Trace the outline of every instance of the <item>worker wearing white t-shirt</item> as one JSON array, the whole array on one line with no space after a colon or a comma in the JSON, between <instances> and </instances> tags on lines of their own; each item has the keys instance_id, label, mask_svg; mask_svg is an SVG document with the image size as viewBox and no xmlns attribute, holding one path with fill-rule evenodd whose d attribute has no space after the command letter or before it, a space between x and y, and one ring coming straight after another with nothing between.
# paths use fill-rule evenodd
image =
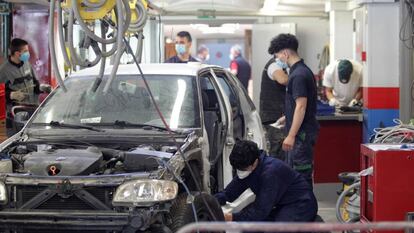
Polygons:
<instances>
[{"instance_id":1,"label":"worker wearing white t-shirt","mask_svg":"<svg viewBox=\"0 0 414 233\"><path fill-rule=\"evenodd\" d=\"M338 60L328 65L325 69L323 79L323 86L325 86L325 92L327 97L329 101L329 106L353 106L360 102L362 95L362 65L354 61L346 60Z\"/></svg>"}]
</instances>

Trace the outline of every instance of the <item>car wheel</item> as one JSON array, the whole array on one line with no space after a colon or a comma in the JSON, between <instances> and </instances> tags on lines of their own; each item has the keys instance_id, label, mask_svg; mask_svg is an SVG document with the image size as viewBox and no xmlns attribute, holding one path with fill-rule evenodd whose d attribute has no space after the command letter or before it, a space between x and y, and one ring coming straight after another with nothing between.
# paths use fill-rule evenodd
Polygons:
<instances>
[{"instance_id":1,"label":"car wheel","mask_svg":"<svg viewBox=\"0 0 414 233\"><path fill-rule=\"evenodd\" d=\"M215 221L224 221L224 216L220 205L216 199L211 195L204 193L194 194L194 201L193 201L197 216L198 222ZM182 227L190 223L195 222L194 216L193 209L191 204L187 202L188 194L184 193L180 194L174 202L170 210L170 214L172 219L172 224L171 222L170 229L175 232ZM205 206L208 205L210 210ZM204 203L204 199L206 203Z\"/></svg>"}]
</instances>

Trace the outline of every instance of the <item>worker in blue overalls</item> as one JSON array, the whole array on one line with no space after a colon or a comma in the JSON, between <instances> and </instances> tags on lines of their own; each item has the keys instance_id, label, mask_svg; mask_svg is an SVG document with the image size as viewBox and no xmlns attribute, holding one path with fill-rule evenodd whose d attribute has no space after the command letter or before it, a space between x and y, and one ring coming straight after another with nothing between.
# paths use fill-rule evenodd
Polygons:
<instances>
[{"instance_id":1,"label":"worker in blue overalls","mask_svg":"<svg viewBox=\"0 0 414 233\"><path fill-rule=\"evenodd\" d=\"M224 190L215 195L220 204L224 205L228 202L232 202L240 196L243 192L249 188L255 193L256 197L255 201L238 213L225 214L226 221L266 221L289 222L304 222L313 221L316 217L318 208L316 199L310 185L304 178L304 177L280 160L267 156L264 152L259 150L257 144L253 142L241 140L236 143L230 155L230 162L232 166L237 172L237 174Z\"/></svg>"}]
</instances>

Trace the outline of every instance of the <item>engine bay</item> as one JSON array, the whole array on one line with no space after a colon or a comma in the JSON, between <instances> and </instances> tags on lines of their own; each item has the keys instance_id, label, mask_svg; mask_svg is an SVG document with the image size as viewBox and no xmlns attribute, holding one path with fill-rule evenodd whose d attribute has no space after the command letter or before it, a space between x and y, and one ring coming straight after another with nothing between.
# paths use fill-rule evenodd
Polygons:
<instances>
[{"instance_id":1,"label":"engine bay","mask_svg":"<svg viewBox=\"0 0 414 233\"><path fill-rule=\"evenodd\" d=\"M109 148L91 145L62 144L54 143L45 144L27 143L22 143L17 145L11 146L2 151L0 163L0 173L21 173L30 175L47 176L78 176L118 174L123 173L152 171L156 170L162 165L163 161L167 161L177 152L177 147L169 144L144 144L129 146L125 146L114 149L114 147Z\"/></svg>"}]
</instances>

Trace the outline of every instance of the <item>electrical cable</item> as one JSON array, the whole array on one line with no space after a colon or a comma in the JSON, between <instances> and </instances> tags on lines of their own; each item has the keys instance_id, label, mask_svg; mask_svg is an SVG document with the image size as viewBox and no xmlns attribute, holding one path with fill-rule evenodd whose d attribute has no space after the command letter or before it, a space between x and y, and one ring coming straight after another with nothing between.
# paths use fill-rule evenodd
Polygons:
<instances>
[{"instance_id":1,"label":"electrical cable","mask_svg":"<svg viewBox=\"0 0 414 233\"><path fill-rule=\"evenodd\" d=\"M170 128L158 106L147 81L141 68L138 62L136 57L133 55L132 50L125 37L123 39L125 43L126 47L126 48L133 56L134 61L139 71L139 73L141 77L149 95L152 102L160 118L172 139L176 145L178 150L178 153L182 158L184 162L186 167L187 167L194 182L197 190L202 193L202 190L195 176L195 174L189 163L185 157L181 150L181 148L175 138L171 129ZM204 197L201 195L203 202L208 210L213 220L217 221L217 218L214 213L211 209Z\"/></svg>"},{"instance_id":2,"label":"electrical cable","mask_svg":"<svg viewBox=\"0 0 414 233\"><path fill-rule=\"evenodd\" d=\"M374 131L375 134L373 135L372 140L373 143L407 143L414 142L414 126L409 124L403 124L402 120L397 119L392 120L396 125L396 126L381 128L375 128Z\"/></svg>"},{"instance_id":3,"label":"electrical cable","mask_svg":"<svg viewBox=\"0 0 414 233\"><path fill-rule=\"evenodd\" d=\"M172 173L176 180L178 180L180 184L182 184L189 198L193 200L194 198L193 194L190 191L188 187L179 176L176 175L173 169L171 169L167 163L164 160L160 159L157 161L161 161L166 168ZM191 204L195 221L195 223L199 223L198 222L197 212L193 201L191 201ZM198 230L197 231L198 233Z\"/></svg>"},{"instance_id":4,"label":"electrical cable","mask_svg":"<svg viewBox=\"0 0 414 233\"><path fill-rule=\"evenodd\" d=\"M81 28L90 39L102 44L113 44L114 48L116 45L116 58L114 67L111 73L111 76L104 89L104 92L110 88L111 84L115 77L121 57L126 48L131 53L146 87L152 101L162 121L174 142L177 146L179 155L183 158L184 164L188 169L198 191L202 191L199 183L192 168L182 152L181 149L163 115L159 108L151 91L139 64L138 60L124 36L130 25L131 17L131 13L128 0L117 0L116 3L117 24L115 28L117 28L117 36L109 39L98 37L86 24L81 17L76 0L72 0L72 6L69 10L68 35L68 39L69 49L71 53L72 65L76 64L82 66L86 65L86 63L78 58L73 45L73 27L75 19L76 19ZM137 20L137 24L132 27L134 29L142 29L145 24L146 18L146 13L145 9L139 18L142 20ZM217 218L202 194L201 197L213 220L217 220ZM142 3L140 2L136 4L138 10L142 9ZM103 53L102 56L107 55Z\"/></svg>"}]
</instances>

